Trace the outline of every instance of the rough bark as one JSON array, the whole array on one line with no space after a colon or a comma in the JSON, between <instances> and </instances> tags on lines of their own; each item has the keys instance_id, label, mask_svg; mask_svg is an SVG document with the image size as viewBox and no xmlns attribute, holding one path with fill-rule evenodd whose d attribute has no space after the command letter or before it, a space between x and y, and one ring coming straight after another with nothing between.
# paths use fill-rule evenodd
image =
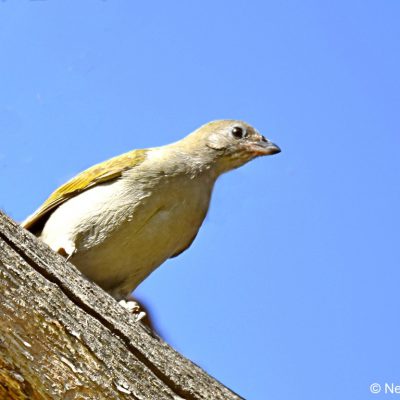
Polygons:
<instances>
[{"instance_id":1,"label":"rough bark","mask_svg":"<svg viewBox=\"0 0 400 400\"><path fill-rule=\"evenodd\" d=\"M75 267L0 212L0 399L182 399L241 399L238 396L174 350L145 326L137 321L111 297L96 285L86 279Z\"/></svg>"}]
</instances>

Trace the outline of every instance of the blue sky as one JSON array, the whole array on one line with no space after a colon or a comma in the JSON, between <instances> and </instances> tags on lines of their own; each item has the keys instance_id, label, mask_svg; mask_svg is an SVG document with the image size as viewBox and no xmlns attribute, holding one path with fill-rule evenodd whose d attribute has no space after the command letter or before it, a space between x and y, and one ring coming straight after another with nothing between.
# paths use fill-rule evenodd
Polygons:
<instances>
[{"instance_id":1,"label":"blue sky","mask_svg":"<svg viewBox=\"0 0 400 400\"><path fill-rule=\"evenodd\" d=\"M399 307L400 257L399 245L400 51L400 3L396 1L207 1L198 2L66 1L5 1L0 4L1 61L0 66L0 177L2 184L0 207L18 221L30 214L56 187L86 167L130 149L160 145L175 141L209 120L224 118L245 119L282 148L282 154L257 160L221 178L215 188L211 209L196 241L186 253L166 263L148 278L135 293L148 304L160 333L174 347L247 399L365 399L385 396L369 394L370 383L400 383Z\"/></svg>"}]
</instances>

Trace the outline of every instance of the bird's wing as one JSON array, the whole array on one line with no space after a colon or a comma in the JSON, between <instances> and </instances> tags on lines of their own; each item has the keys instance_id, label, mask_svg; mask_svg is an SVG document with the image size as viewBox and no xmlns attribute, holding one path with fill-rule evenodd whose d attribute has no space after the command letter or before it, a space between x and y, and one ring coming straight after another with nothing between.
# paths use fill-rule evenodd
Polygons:
<instances>
[{"instance_id":1,"label":"bird's wing","mask_svg":"<svg viewBox=\"0 0 400 400\"><path fill-rule=\"evenodd\" d=\"M54 191L38 210L26 219L21 225L27 229L36 232L42 228L50 212L69 199L86 190L101 183L108 182L121 176L123 172L139 165L145 160L146 156L147 150L134 150L124 154L110 159L102 163L93 166L79 174Z\"/></svg>"}]
</instances>

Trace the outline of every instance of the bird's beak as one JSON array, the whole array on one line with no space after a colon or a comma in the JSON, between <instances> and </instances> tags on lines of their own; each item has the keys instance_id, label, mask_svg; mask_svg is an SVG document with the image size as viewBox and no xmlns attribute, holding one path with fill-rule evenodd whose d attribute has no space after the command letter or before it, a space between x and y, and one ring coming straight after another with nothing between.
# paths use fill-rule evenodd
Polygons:
<instances>
[{"instance_id":1,"label":"bird's beak","mask_svg":"<svg viewBox=\"0 0 400 400\"><path fill-rule=\"evenodd\" d=\"M263 137L262 140L248 144L248 150L257 156L270 155L276 154L281 152L281 149L275 144L268 140Z\"/></svg>"}]
</instances>

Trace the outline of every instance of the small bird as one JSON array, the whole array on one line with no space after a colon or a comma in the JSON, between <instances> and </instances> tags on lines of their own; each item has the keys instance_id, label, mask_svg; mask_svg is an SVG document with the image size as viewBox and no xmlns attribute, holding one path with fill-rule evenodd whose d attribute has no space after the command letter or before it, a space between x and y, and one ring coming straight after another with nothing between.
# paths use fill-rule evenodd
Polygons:
<instances>
[{"instance_id":1,"label":"small bird","mask_svg":"<svg viewBox=\"0 0 400 400\"><path fill-rule=\"evenodd\" d=\"M95 165L79 174L53 192L40 208L23 222L22 226L36 235L55 251L63 255L85 275L111 294L115 299L124 301L137 286L153 271L165 261L182 253L192 244L207 213L214 184L221 174L238 167L257 157L279 153L279 147L268 140L253 127L244 122L236 120L218 120L206 124L179 141L164 146L131 151Z\"/></svg>"}]
</instances>

